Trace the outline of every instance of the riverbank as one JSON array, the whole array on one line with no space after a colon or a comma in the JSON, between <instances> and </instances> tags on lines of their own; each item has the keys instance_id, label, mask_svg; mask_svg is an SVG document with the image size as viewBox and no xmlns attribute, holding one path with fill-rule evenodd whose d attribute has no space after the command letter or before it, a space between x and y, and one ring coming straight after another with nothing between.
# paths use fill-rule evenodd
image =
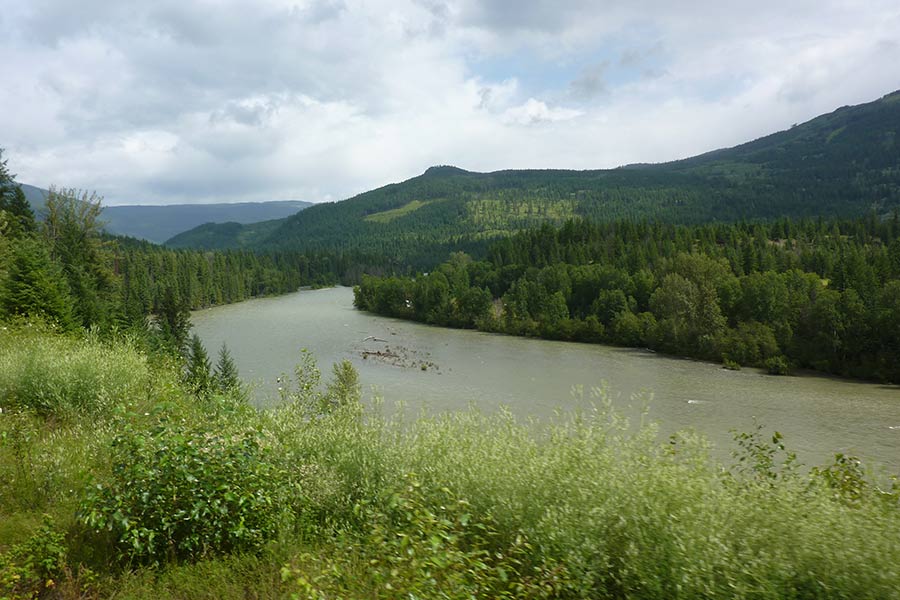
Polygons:
<instances>
[{"instance_id":1,"label":"riverbank","mask_svg":"<svg viewBox=\"0 0 900 600\"><path fill-rule=\"evenodd\" d=\"M229 396L197 397L181 385L175 368L128 343L18 329L0 337L0 440L0 589L4 595L56 597L239 598L247 597L529 597L533 598L626 597L897 597L900 586L900 495L884 481L868 480L856 464L844 460L803 475L791 469L789 455L767 431L749 430L734 446L742 459L724 465L710 456L704 438L689 433L661 440L652 424L630 429L602 395L594 398L596 408L560 417L555 424L538 427L521 423L507 413L487 416L470 411L403 423L359 406L353 386L317 385L315 372L307 362L300 381L285 382L285 404L260 412Z\"/></svg>"}]
</instances>

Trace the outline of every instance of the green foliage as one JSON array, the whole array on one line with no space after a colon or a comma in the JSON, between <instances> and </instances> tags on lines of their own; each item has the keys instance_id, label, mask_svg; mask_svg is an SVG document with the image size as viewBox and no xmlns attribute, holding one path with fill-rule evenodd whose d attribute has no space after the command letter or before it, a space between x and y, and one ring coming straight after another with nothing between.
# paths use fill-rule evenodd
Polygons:
<instances>
[{"instance_id":1,"label":"green foliage","mask_svg":"<svg viewBox=\"0 0 900 600\"><path fill-rule=\"evenodd\" d=\"M287 565L282 570L283 579L292 583L299 598L328 598L367 591L375 598L457 598L461 600L476 597L505 598L557 598L569 582L564 579L564 569L535 568L531 563L531 554L534 550L521 534L509 546L497 551L503 544L489 516L481 519L472 514L472 506L445 487L437 491L439 506L429 497L414 474L405 476L406 485L402 492L391 495L385 508L364 503L355 505L355 512L368 526L362 536L344 534L337 539L333 563L326 568L309 569L311 565ZM311 556L304 555L294 562L311 562Z\"/></svg>"},{"instance_id":2,"label":"green foliage","mask_svg":"<svg viewBox=\"0 0 900 600\"><path fill-rule=\"evenodd\" d=\"M359 382L358 374L350 361L344 360L333 365L333 379L329 384L325 395L329 405L327 409L331 411L345 407L358 405L361 400L361 386Z\"/></svg>"},{"instance_id":3,"label":"green foliage","mask_svg":"<svg viewBox=\"0 0 900 600\"><path fill-rule=\"evenodd\" d=\"M233 392L241 393L241 384L237 368L226 344L223 342L219 352L217 361L213 375L213 381L217 390L222 393Z\"/></svg>"},{"instance_id":4,"label":"green foliage","mask_svg":"<svg viewBox=\"0 0 900 600\"><path fill-rule=\"evenodd\" d=\"M52 262L44 246L37 240L29 237L19 240L12 250L12 259L8 266L8 272L0 293L0 306L5 314L32 317L40 317L54 322L64 329L71 330L75 324L73 313L74 302L62 271L56 263Z\"/></svg>"},{"instance_id":5,"label":"green foliage","mask_svg":"<svg viewBox=\"0 0 900 600\"><path fill-rule=\"evenodd\" d=\"M738 459L736 469L725 474L696 436L679 435L663 449L650 429L634 429L607 408L597 407L539 431L515 423L509 416L485 417L469 412L392 426L376 420L364 427L344 421L330 421L328 430L295 424L295 433L284 435L285 446L365 488L374 486L380 493L363 495L330 542L298 552L282 573L298 597L496 597L653 598L738 597L742 598L895 597L900 576L888 555L896 556L895 532L900 532L897 510L870 493L853 507L797 470L780 434L766 435L761 428L738 436ZM336 526L325 520L326 531ZM373 453L383 460L371 463Z\"/></svg>"},{"instance_id":6,"label":"green foliage","mask_svg":"<svg viewBox=\"0 0 900 600\"><path fill-rule=\"evenodd\" d=\"M860 460L855 457L849 456L840 453L835 455L834 463L826 467L813 467L811 474L813 480L818 479L832 491L836 499L850 506L859 506L865 497L872 492L872 487L867 480Z\"/></svg>"},{"instance_id":7,"label":"green foliage","mask_svg":"<svg viewBox=\"0 0 900 600\"><path fill-rule=\"evenodd\" d=\"M13 238L18 238L32 234L36 228L34 214L21 188L14 180L14 175L10 174L7 167L7 160L3 158L3 149L0 147L0 213L3 217L4 226L0 228L0 234Z\"/></svg>"},{"instance_id":8,"label":"green foliage","mask_svg":"<svg viewBox=\"0 0 900 600\"><path fill-rule=\"evenodd\" d=\"M64 420L110 416L119 407L134 406L145 398L148 387L151 383L151 371L146 356L140 353L129 340L100 343L93 335L73 336L52 336L40 331L39 325L26 324L4 327L0 332L0 406L3 410L20 409L33 411L41 416Z\"/></svg>"},{"instance_id":9,"label":"green foliage","mask_svg":"<svg viewBox=\"0 0 900 600\"><path fill-rule=\"evenodd\" d=\"M67 560L67 548L64 534L57 529L53 520L49 515L45 515L43 525L26 541L14 546L7 552L0 554L0 598L36 598L53 590L63 575Z\"/></svg>"},{"instance_id":10,"label":"green foliage","mask_svg":"<svg viewBox=\"0 0 900 600\"><path fill-rule=\"evenodd\" d=\"M191 339L188 349L186 360L185 381L197 396L204 396L210 391L213 383L213 376L210 363L207 352L198 335L194 334Z\"/></svg>"},{"instance_id":11,"label":"green foliage","mask_svg":"<svg viewBox=\"0 0 900 600\"><path fill-rule=\"evenodd\" d=\"M386 223L410 213L426 205L432 201L426 202L417 200L413 200L401 207L367 215L364 219L365 221L381 223Z\"/></svg>"},{"instance_id":12,"label":"green foliage","mask_svg":"<svg viewBox=\"0 0 900 600\"><path fill-rule=\"evenodd\" d=\"M13 183L3 160L0 174L0 319L15 316L40 316L67 329L97 327L105 333L126 329L146 335L174 355L184 352L190 328L189 310L212 305L240 301L248 298L295 291L301 285L331 285L338 279L337 274L349 270L349 260L336 254L224 252L212 253L168 250L127 238L112 239L103 232L101 199L94 194L68 189L51 188L47 196L43 221L37 225L19 186Z\"/></svg>"},{"instance_id":13,"label":"green foliage","mask_svg":"<svg viewBox=\"0 0 900 600\"><path fill-rule=\"evenodd\" d=\"M157 322L160 339L164 347L176 353L180 354L186 346L191 325L190 320L189 305L184 300L179 298L174 287L170 284L166 286L156 309Z\"/></svg>"},{"instance_id":14,"label":"green foliage","mask_svg":"<svg viewBox=\"0 0 900 600\"><path fill-rule=\"evenodd\" d=\"M900 524L896 486L888 490L853 458L838 457L833 465L806 472L796 468L783 438L759 428L738 436L735 466L714 460L704 439L685 433L660 442L652 425L628 425L599 391L577 411L541 425L519 423L505 411L488 416L471 411L409 421L323 400L358 393L348 365L337 365L335 381L324 387L314 360L303 355L285 404L269 412L219 406L215 396L201 404L177 384L180 372L174 363L136 378L133 366L116 374L119 379L135 378L141 403L65 426L5 407L0 416L0 577L5 593L150 597L243 597L249 592L274 596L391 598L395 597L656 598L662 597L815 598L897 598ZM4 342L0 358L12 348L36 347L60 360L81 343L97 357L109 347L95 337L77 341L26 327ZM78 524L39 529L40 513L48 510L67 519L79 506ZM41 483L30 489L18 481L21 473ZM118 345L116 355L141 354Z\"/></svg>"},{"instance_id":15,"label":"green foliage","mask_svg":"<svg viewBox=\"0 0 900 600\"><path fill-rule=\"evenodd\" d=\"M337 414L345 414L355 418L361 410L361 388L357 372L350 361L344 360L333 365L333 377L324 390L320 387L321 373L314 357L307 349L302 349L299 361L295 367L294 377L296 385L285 375L279 377L279 393L284 407L305 419L318 419Z\"/></svg>"},{"instance_id":16,"label":"green foliage","mask_svg":"<svg viewBox=\"0 0 900 600\"><path fill-rule=\"evenodd\" d=\"M37 418L27 412L14 412L7 409L0 435L0 446L11 460L12 464L6 471L5 489L0 494L7 502L10 509L16 504L31 507L45 506L47 491L45 484L38 475L40 467L36 449L42 434Z\"/></svg>"},{"instance_id":17,"label":"green foliage","mask_svg":"<svg viewBox=\"0 0 900 600\"><path fill-rule=\"evenodd\" d=\"M764 364L768 373L772 375L788 375L790 372L790 366L784 356L773 356L765 360Z\"/></svg>"},{"instance_id":18,"label":"green foliage","mask_svg":"<svg viewBox=\"0 0 900 600\"><path fill-rule=\"evenodd\" d=\"M101 200L96 194L80 193L72 189L58 189L51 187L46 200L45 210L46 214L41 226L41 233L51 258L61 266L73 298L73 313L79 325L86 326L94 325L107 326L111 324L118 293L117 280L113 271L114 255L109 245L102 238L102 224L99 219L102 211Z\"/></svg>"},{"instance_id":19,"label":"green foliage","mask_svg":"<svg viewBox=\"0 0 900 600\"><path fill-rule=\"evenodd\" d=\"M757 423L754 431L744 432L734 432L734 439L738 447L732 454L737 461L733 468L733 472L745 477L749 476L759 481L770 482L783 477L792 475L797 455L786 450L782 435L777 431L773 433L770 442L764 437L762 425ZM778 462L779 455L784 455L782 462Z\"/></svg>"},{"instance_id":20,"label":"green foliage","mask_svg":"<svg viewBox=\"0 0 900 600\"><path fill-rule=\"evenodd\" d=\"M34 214L21 188L17 185L7 184L6 186L0 181L0 212L6 215L7 224L5 235L15 238L33 234L37 228Z\"/></svg>"},{"instance_id":21,"label":"green foliage","mask_svg":"<svg viewBox=\"0 0 900 600\"><path fill-rule=\"evenodd\" d=\"M849 376L899 382L900 326L900 265L889 258L900 233L900 225L872 220L821 222L782 220L769 224L681 226L624 222L601 224L572 221L557 229L545 226L490 244L487 262L452 258L432 272L414 277L364 278L354 291L355 307L386 315L443 325L549 338L646 347L670 353L764 368L783 375L794 365Z\"/></svg>"},{"instance_id":22,"label":"green foliage","mask_svg":"<svg viewBox=\"0 0 900 600\"><path fill-rule=\"evenodd\" d=\"M169 561L192 560L219 553L258 550L275 535L284 511L284 499L295 491L284 485L285 480L274 466L266 441L261 435L245 429L232 432L218 427L189 426L163 422L147 431L126 429L114 439L111 452L112 474L108 480L98 482L84 498L78 520L102 539L108 535L122 561L157 564Z\"/></svg>"},{"instance_id":23,"label":"green foliage","mask_svg":"<svg viewBox=\"0 0 900 600\"><path fill-rule=\"evenodd\" d=\"M723 366L726 370L730 370L737 371L741 369L741 364L726 357L723 360Z\"/></svg>"}]
</instances>

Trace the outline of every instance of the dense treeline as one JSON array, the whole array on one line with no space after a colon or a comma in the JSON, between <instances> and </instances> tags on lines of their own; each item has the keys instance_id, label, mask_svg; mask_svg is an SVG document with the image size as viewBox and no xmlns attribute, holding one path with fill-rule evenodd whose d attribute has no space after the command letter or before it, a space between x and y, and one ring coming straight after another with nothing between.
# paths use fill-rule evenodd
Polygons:
<instances>
[{"instance_id":1,"label":"dense treeline","mask_svg":"<svg viewBox=\"0 0 900 600\"><path fill-rule=\"evenodd\" d=\"M0 161L0 318L17 315L43 317L66 331L85 326L102 329L144 329L150 324L178 347L184 347L189 326L186 312L197 308L293 291L302 285L325 285L337 282L337 274L349 268L335 255L282 252L259 254L248 251L205 252L167 249L127 238L114 238L104 234L99 197L70 190L50 189L42 219L37 219L22 192L9 173L5 161Z\"/></svg>"},{"instance_id":2,"label":"dense treeline","mask_svg":"<svg viewBox=\"0 0 900 600\"><path fill-rule=\"evenodd\" d=\"M148 314L156 314L172 289L177 303L193 309L214 305L237 302L254 297L279 294L297 290L302 285L325 285L334 283L336 266L330 256L311 257L297 253L256 254L249 251L204 252L198 251L170 250L159 247L149 246L138 249L121 249L116 258L122 281L121 301L126 320L139 319Z\"/></svg>"},{"instance_id":3,"label":"dense treeline","mask_svg":"<svg viewBox=\"0 0 900 600\"><path fill-rule=\"evenodd\" d=\"M559 229L548 226L493 243L484 262L459 253L432 272L413 278L365 278L355 292L355 306L378 313L437 324L559 339L647 347L664 352L738 364L764 366L779 374L797 366L831 373L896 382L900 379L900 217L884 221L873 218L851 221L781 220L768 224L718 224L695 226L625 222L601 224L572 220Z\"/></svg>"}]
</instances>

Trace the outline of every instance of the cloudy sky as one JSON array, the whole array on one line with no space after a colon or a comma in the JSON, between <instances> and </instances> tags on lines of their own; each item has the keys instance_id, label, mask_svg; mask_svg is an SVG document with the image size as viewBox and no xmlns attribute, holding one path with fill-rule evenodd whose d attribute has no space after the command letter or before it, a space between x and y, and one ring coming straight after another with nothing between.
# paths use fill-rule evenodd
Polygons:
<instances>
[{"instance_id":1,"label":"cloudy sky","mask_svg":"<svg viewBox=\"0 0 900 600\"><path fill-rule=\"evenodd\" d=\"M20 182L96 190L110 204L197 202L286 199L335 200L419 174L432 164L451 164L479 172L510 168L602 168L679 158L759 137L843 105L870 101L900 87L900 4L895 0L683 0L145 0L1 0L0 23L0 147Z\"/></svg>"}]
</instances>

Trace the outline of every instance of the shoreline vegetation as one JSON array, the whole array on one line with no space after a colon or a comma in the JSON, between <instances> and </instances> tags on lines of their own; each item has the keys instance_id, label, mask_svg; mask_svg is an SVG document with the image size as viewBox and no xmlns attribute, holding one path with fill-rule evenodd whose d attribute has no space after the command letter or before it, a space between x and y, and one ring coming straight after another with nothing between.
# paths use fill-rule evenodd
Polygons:
<instances>
[{"instance_id":1,"label":"shoreline vegetation","mask_svg":"<svg viewBox=\"0 0 900 600\"><path fill-rule=\"evenodd\" d=\"M483 261L458 252L434 270L414 277L366 277L354 289L354 306L377 314L445 326L544 338L635 347L722 363L726 368L761 367L773 374L786 374L796 368L888 383L900 382L900 215L889 220L795 221L784 219L771 223L686 226L627 222L600 224L572 220L559 228L547 226L492 243Z\"/></svg>"},{"instance_id":2,"label":"shoreline vegetation","mask_svg":"<svg viewBox=\"0 0 900 600\"><path fill-rule=\"evenodd\" d=\"M323 377L311 355L302 352L293 376L286 378L279 406L262 412L249 406L238 380L219 387L206 362L207 385L197 385L197 371L144 345L139 338L67 332L33 321L15 321L0 332L0 596L75 598L412 597L623 598L694 597L900 598L900 487L896 479L874 478L854 458L838 455L832 464L805 470L796 465L787 439L761 428L735 435L733 461L719 462L702 437L684 432L661 440L653 424L630 425L598 390L582 408L542 428L518 421L506 412L488 416L471 411L409 421L359 403L359 384L350 363L336 364L330 377Z\"/></svg>"}]
</instances>

